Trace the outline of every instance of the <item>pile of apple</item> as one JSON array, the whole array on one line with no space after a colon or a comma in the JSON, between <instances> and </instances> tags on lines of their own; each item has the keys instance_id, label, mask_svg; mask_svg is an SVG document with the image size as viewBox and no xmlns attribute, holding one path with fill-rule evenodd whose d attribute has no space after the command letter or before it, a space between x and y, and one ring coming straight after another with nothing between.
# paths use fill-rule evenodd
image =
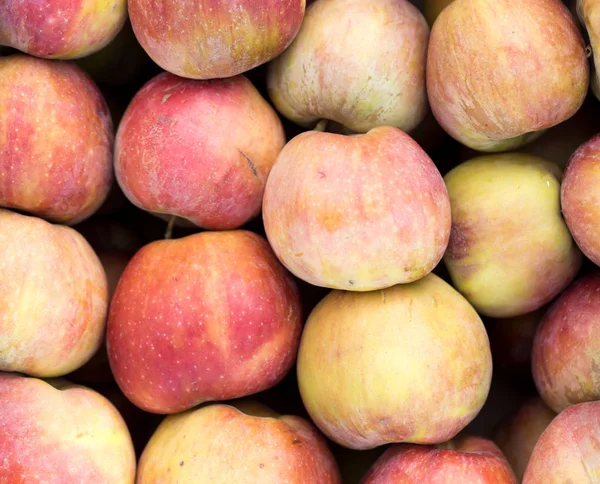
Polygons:
<instances>
[{"instance_id":1,"label":"pile of apple","mask_svg":"<svg viewBox=\"0 0 600 484\"><path fill-rule=\"evenodd\" d=\"M407 0L0 0L0 313L0 484L252 483L271 484L410 484L599 483L600 479L600 107L600 84L593 62L600 59L600 0L434 0L412 3Z\"/></svg>"}]
</instances>

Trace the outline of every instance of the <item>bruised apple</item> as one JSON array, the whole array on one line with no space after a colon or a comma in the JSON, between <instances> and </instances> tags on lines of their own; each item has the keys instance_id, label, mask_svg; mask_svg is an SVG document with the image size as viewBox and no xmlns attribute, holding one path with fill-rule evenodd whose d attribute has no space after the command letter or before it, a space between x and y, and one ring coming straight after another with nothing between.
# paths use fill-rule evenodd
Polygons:
<instances>
[{"instance_id":1,"label":"bruised apple","mask_svg":"<svg viewBox=\"0 0 600 484\"><path fill-rule=\"evenodd\" d=\"M430 272L442 258L449 238L451 221L448 195L440 173L430 158L411 137L395 127L380 127L363 134L349 136L313 131L302 133L290 141L281 152L267 181L263 203L263 217L266 234L275 253L285 266L299 278L317 286L356 291L368 291L417 280Z\"/></svg>"}]
</instances>

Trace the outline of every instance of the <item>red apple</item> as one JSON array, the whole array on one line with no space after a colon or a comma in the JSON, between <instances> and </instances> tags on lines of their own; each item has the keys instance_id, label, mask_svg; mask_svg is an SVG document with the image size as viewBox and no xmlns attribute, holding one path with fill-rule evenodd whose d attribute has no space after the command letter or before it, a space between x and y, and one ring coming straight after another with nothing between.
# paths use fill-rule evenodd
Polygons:
<instances>
[{"instance_id":1,"label":"red apple","mask_svg":"<svg viewBox=\"0 0 600 484\"><path fill-rule=\"evenodd\" d=\"M205 401L238 398L270 388L282 379L294 363L301 329L302 317L298 290L291 277L280 264L263 238L248 231L224 231L195 234L180 239L156 241L143 247L131 260L120 279L110 307L107 335L107 344L110 364L117 382L124 393L132 402L144 410L156 413L172 413L185 410Z\"/></svg>"},{"instance_id":2,"label":"red apple","mask_svg":"<svg viewBox=\"0 0 600 484\"><path fill-rule=\"evenodd\" d=\"M99 90L83 71L73 63L44 60L18 54L0 58L0 206L29 212L52 221L71 225L79 222L93 214L105 200L113 180L112 167L113 129L107 106Z\"/></svg>"},{"instance_id":3,"label":"red apple","mask_svg":"<svg viewBox=\"0 0 600 484\"><path fill-rule=\"evenodd\" d=\"M554 418L538 440L532 453L523 480L523 484L570 484L597 483L600 478L600 402L589 402L574 405L561 412L558 416Z\"/></svg>"},{"instance_id":4,"label":"red apple","mask_svg":"<svg viewBox=\"0 0 600 484\"><path fill-rule=\"evenodd\" d=\"M535 336L532 355L532 368L535 384L541 396L549 407L558 412L573 404L600 399L600 360L598 356L600 352L600 300L597 296L600 292L600 271L587 275L572 284L549 309L544 316Z\"/></svg>"},{"instance_id":5,"label":"red apple","mask_svg":"<svg viewBox=\"0 0 600 484\"><path fill-rule=\"evenodd\" d=\"M61 380L47 381L10 374L0 373L0 400L2 407L0 414L0 483L36 483L69 484L92 483L134 484L136 470L136 458L131 438L125 422L117 410L105 397L90 389Z\"/></svg>"},{"instance_id":6,"label":"red apple","mask_svg":"<svg viewBox=\"0 0 600 484\"><path fill-rule=\"evenodd\" d=\"M304 16L305 0L195 0L184 2L177 0L129 0L128 7L132 26L139 42L153 60L163 69L179 76L197 79L210 79L231 77L245 72L269 61L277 56L287 48L297 34Z\"/></svg>"},{"instance_id":7,"label":"red apple","mask_svg":"<svg viewBox=\"0 0 600 484\"><path fill-rule=\"evenodd\" d=\"M542 399L538 397L531 397L513 414L500 423L493 440L506 457L519 481L521 482L533 450L540 436L557 414L545 405Z\"/></svg>"},{"instance_id":8,"label":"red apple","mask_svg":"<svg viewBox=\"0 0 600 484\"><path fill-rule=\"evenodd\" d=\"M86 240L72 228L51 224L39 218L27 216L0 209L0 327L0 371L13 371L40 377L62 376L80 367L89 360L101 344L104 332L108 301L107 278L100 261Z\"/></svg>"},{"instance_id":9,"label":"red apple","mask_svg":"<svg viewBox=\"0 0 600 484\"><path fill-rule=\"evenodd\" d=\"M349 136L313 131L302 133L290 141L281 152L266 184L263 206L263 215L265 230L273 250L285 266L298 277L314 285L344 290L365 291L389 287L395 284L415 281L429 273L440 262L449 238L451 221L448 194L441 175L432 161L414 140L400 130L392 127L378 127L365 134Z\"/></svg>"},{"instance_id":10,"label":"red apple","mask_svg":"<svg viewBox=\"0 0 600 484\"><path fill-rule=\"evenodd\" d=\"M19 0L3 0L0 4L0 45L10 46L33 56L56 59L73 59L85 56L98 51L112 40L122 28L127 18L127 0L63 0L41 1Z\"/></svg>"},{"instance_id":11,"label":"red apple","mask_svg":"<svg viewBox=\"0 0 600 484\"><path fill-rule=\"evenodd\" d=\"M477 484L517 484L517 481L505 457L493 442L484 438L472 436L466 436L435 446L422 446L407 444L396 445L389 448L374 465L363 479L360 484Z\"/></svg>"},{"instance_id":12,"label":"red apple","mask_svg":"<svg viewBox=\"0 0 600 484\"><path fill-rule=\"evenodd\" d=\"M222 80L202 81L183 79L164 72L151 80L135 95L121 122L117 133L115 151L115 167L117 179L124 193L133 204L149 212L176 216L208 229L217 230L238 228L260 213L265 183L277 156L285 143L285 133L277 115L245 76Z\"/></svg>"},{"instance_id":13,"label":"red apple","mask_svg":"<svg viewBox=\"0 0 600 484\"><path fill-rule=\"evenodd\" d=\"M443 128L458 141L480 151L503 151L516 148L536 138L545 130L571 117L581 106L588 91L589 79L589 68L583 39L568 8L559 0L455 0L443 9L432 28L427 61L427 90L431 107L435 116Z\"/></svg>"}]
</instances>

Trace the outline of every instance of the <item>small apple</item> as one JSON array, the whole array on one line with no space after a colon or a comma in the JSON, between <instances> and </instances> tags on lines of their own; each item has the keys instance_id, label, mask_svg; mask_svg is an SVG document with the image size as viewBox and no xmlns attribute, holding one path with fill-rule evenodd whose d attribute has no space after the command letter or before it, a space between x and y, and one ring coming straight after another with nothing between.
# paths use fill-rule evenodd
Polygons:
<instances>
[{"instance_id":1,"label":"small apple","mask_svg":"<svg viewBox=\"0 0 600 484\"><path fill-rule=\"evenodd\" d=\"M185 78L210 79L232 77L265 63L276 57L287 48L297 34L304 17L305 0L231 0L182 2L178 0L128 0L128 8L132 26L139 42L151 58L164 70Z\"/></svg>"},{"instance_id":2,"label":"small apple","mask_svg":"<svg viewBox=\"0 0 600 484\"><path fill-rule=\"evenodd\" d=\"M409 132L423 120L428 109L425 87L425 68L429 29L426 21L418 9L407 0L319 0L308 8L299 33L288 49L270 63L267 76L268 91L276 109L293 122L305 127L313 127L321 118L334 121L355 132L366 132L378 126L393 126Z\"/></svg>"},{"instance_id":3,"label":"small apple","mask_svg":"<svg viewBox=\"0 0 600 484\"><path fill-rule=\"evenodd\" d=\"M588 91L589 79L589 68L583 39L568 8L559 0L454 0L441 12L432 28L427 60L427 91L432 111L442 127L459 142L479 151L503 151L519 147L541 135L545 130L571 117L581 106Z\"/></svg>"},{"instance_id":4,"label":"small apple","mask_svg":"<svg viewBox=\"0 0 600 484\"><path fill-rule=\"evenodd\" d=\"M476 157L455 167L444 177L449 194L452 210L452 231L444 260L455 287L470 301L480 314L495 318L514 317L534 311L550 302L574 279L581 265L582 257L560 213L560 187L561 171L559 167L541 158L522 153L504 153Z\"/></svg>"},{"instance_id":5,"label":"small apple","mask_svg":"<svg viewBox=\"0 0 600 484\"><path fill-rule=\"evenodd\" d=\"M260 213L265 183L278 154L285 144L285 133L277 114L246 77L240 75L230 79L203 81L185 79L163 72L151 80L137 93L126 110L117 132L115 148L115 170L118 183L129 200L138 207L151 212L183 219L210 230L221 230L238 228Z\"/></svg>"},{"instance_id":6,"label":"small apple","mask_svg":"<svg viewBox=\"0 0 600 484\"><path fill-rule=\"evenodd\" d=\"M341 445L358 450L371 449L385 444L402 442L424 444L441 443L454 437L476 416L486 400L490 387L492 363L488 339L483 324L475 311L461 295L436 275L430 274L417 282L395 286L381 291L355 292L334 290L322 300L310 314L302 335L297 362L298 382L302 400L313 421L328 438Z\"/></svg>"},{"instance_id":7,"label":"small apple","mask_svg":"<svg viewBox=\"0 0 600 484\"><path fill-rule=\"evenodd\" d=\"M361 482L361 484L398 484L402 483L455 484L517 484L517 481L504 455L492 441L481 437L471 436L465 436L456 438L448 442L432 446L422 446L411 444L403 444L391 446L373 466Z\"/></svg>"}]
</instances>

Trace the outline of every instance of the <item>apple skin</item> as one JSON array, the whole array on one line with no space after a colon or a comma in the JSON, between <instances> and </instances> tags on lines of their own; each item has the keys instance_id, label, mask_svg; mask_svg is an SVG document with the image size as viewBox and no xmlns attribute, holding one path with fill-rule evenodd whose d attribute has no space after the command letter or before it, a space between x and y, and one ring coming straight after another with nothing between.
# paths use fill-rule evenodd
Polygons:
<instances>
[{"instance_id":1,"label":"apple skin","mask_svg":"<svg viewBox=\"0 0 600 484\"><path fill-rule=\"evenodd\" d=\"M444 8L455 0L424 0L423 5L424 15L427 20L430 27L432 26L437 18Z\"/></svg>"},{"instance_id":2,"label":"apple skin","mask_svg":"<svg viewBox=\"0 0 600 484\"><path fill-rule=\"evenodd\" d=\"M214 79L232 77L250 70L273 59L286 49L297 34L304 17L305 0L194 0L183 2L176 0L129 0L128 5L130 20L138 41L155 63L165 70L181 77L196 79Z\"/></svg>"},{"instance_id":3,"label":"apple skin","mask_svg":"<svg viewBox=\"0 0 600 484\"><path fill-rule=\"evenodd\" d=\"M596 483L600 478L600 402L587 402L574 405L566 409L556 416L541 435L531 455L523 480L523 484L539 484Z\"/></svg>"},{"instance_id":4,"label":"apple skin","mask_svg":"<svg viewBox=\"0 0 600 484\"><path fill-rule=\"evenodd\" d=\"M231 404L211 404L165 418L149 441L140 459L137 484L147 484L161 482L194 482L200 484L216 482L243 484L257 483L272 484L306 484L310 483L329 484L341 484L339 470L325 440L309 422L299 417L288 415L281 416L261 405L232 402Z\"/></svg>"},{"instance_id":5,"label":"apple skin","mask_svg":"<svg viewBox=\"0 0 600 484\"><path fill-rule=\"evenodd\" d=\"M462 484L467 483L476 484L517 484L517 481L504 455L492 441L481 437L471 436L461 436L438 446L423 446L411 444L392 445L374 465L363 479L360 484Z\"/></svg>"},{"instance_id":6,"label":"apple skin","mask_svg":"<svg viewBox=\"0 0 600 484\"><path fill-rule=\"evenodd\" d=\"M99 347L104 333L108 302L107 278L99 259L85 239L77 232L69 227L51 224L39 218L22 215L0 208L0 272L3 276L0 285L0 371L15 371L38 377L53 377L62 376L80 367L89 360Z\"/></svg>"},{"instance_id":7,"label":"apple skin","mask_svg":"<svg viewBox=\"0 0 600 484\"><path fill-rule=\"evenodd\" d=\"M51 59L75 59L94 53L106 45L119 33L127 18L127 0L54 0L50 1L4 0L0 5L0 44L12 47L33 56Z\"/></svg>"},{"instance_id":8,"label":"apple skin","mask_svg":"<svg viewBox=\"0 0 600 484\"><path fill-rule=\"evenodd\" d=\"M281 152L267 181L263 203L263 220L266 233L273 250L285 266L298 277L316 286L356 291L368 291L417 280L430 272L441 260L449 239L451 220L448 194L440 173L430 158L414 140L397 128L380 126L364 134L350 136L314 131L302 133L290 141Z\"/></svg>"},{"instance_id":9,"label":"apple skin","mask_svg":"<svg viewBox=\"0 0 600 484\"><path fill-rule=\"evenodd\" d=\"M596 265L600 265L600 226L598 222L600 215L600 198L598 191L600 184L600 133L584 143L574 152L567 165L561 187L561 197L562 211L566 222L573 237L584 254L588 258Z\"/></svg>"},{"instance_id":10,"label":"apple skin","mask_svg":"<svg viewBox=\"0 0 600 484\"><path fill-rule=\"evenodd\" d=\"M407 0L320 0L309 7L299 33L287 50L269 64L267 79L268 93L277 110L290 120L304 127L312 127L322 118L338 122L354 132L363 133L378 126L393 126L409 132L421 122L428 111L425 87L425 67L429 28L422 14Z\"/></svg>"},{"instance_id":11,"label":"apple skin","mask_svg":"<svg viewBox=\"0 0 600 484\"><path fill-rule=\"evenodd\" d=\"M529 399L513 414L500 423L497 429L493 440L506 457L520 483L521 482L530 457L537 442L542 433L556 416L556 413L546 406L542 399L536 396Z\"/></svg>"},{"instance_id":12,"label":"apple skin","mask_svg":"<svg viewBox=\"0 0 600 484\"><path fill-rule=\"evenodd\" d=\"M487 334L479 316L463 297L442 279L432 273L416 282L370 292L333 291L322 300L310 314L302 335L297 362L298 383L302 400L312 420L326 436L340 445L359 450L371 449L388 443L434 444L444 442L452 438L476 416L486 400L491 383L492 361Z\"/></svg>"},{"instance_id":13,"label":"apple skin","mask_svg":"<svg viewBox=\"0 0 600 484\"><path fill-rule=\"evenodd\" d=\"M88 388L72 384L62 379L48 382L14 374L0 373L0 400L2 404L0 419L0 461L4 462L0 469L0 483L32 483L59 484L100 483L133 484L135 479L136 461L133 444L125 422L115 407L103 396Z\"/></svg>"},{"instance_id":14,"label":"apple skin","mask_svg":"<svg viewBox=\"0 0 600 484\"><path fill-rule=\"evenodd\" d=\"M53 61L16 54L0 59L0 206L26 211L55 222L72 225L92 215L105 200L113 180L112 164L113 126L107 106L99 90L83 71L73 63Z\"/></svg>"},{"instance_id":15,"label":"apple skin","mask_svg":"<svg viewBox=\"0 0 600 484\"><path fill-rule=\"evenodd\" d=\"M452 210L452 230L444 261L454 285L482 315L495 318L515 317L536 310L550 302L574 279L581 265L582 257L560 213L560 186L561 172L559 167L541 158L522 153L504 153L476 157L454 168L444 177L449 194Z\"/></svg>"},{"instance_id":16,"label":"apple skin","mask_svg":"<svg viewBox=\"0 0 600 484\"><path fill-rule=\"evenodd\" d=\"M591 90L595 97L600 99L600 81L598 71L598 66L600 66L600 4L594 0L572 0L575 7L576 15L588 36L592 51L592 70L590 84Z\"/></svg>"},{"instance_id":17,"label":"apple skin","mask_svg":"<svg viewBox=\"0 0 600 484\"><path fill-rule=\"evenodd\" d=\"M151 212L178 216L206 229L221 230L238 228L260 213L265 183L277 156L285 144L285 133L277 114L246 77L241 75L230 79L203 81L183 79L168 73L162 73L151 80L137 93L129 105L119 126L115 146L115 170L118 183L129 200L138 207Z\"/></svg>"},{"instance_id":18,"label":"apple skin","mask_svg":"<svg viewBox=\"0 0 600 484\"><path fill-rule=\"evenodd\" d=\"M600 361L597 356L600 352L600 302L597 297L600 287L600 272L596 271L577 280L554 302L544 316L535 336L532 354L532 368L534 380L539 393L549 407L558 413L573 404L600 399L600 383L598 376L600 369Z\"/></svg>"},{"instance_id":19,"label":"apple skin","mask_svg":"<svg viewBox=\"0 0 600 484\"><path fill-rule=\"evenodd\" d=\"M559 0L455 0L441 12L431 31L427 62L427 90L431 108L440 125L456 140L474 149L489 152L503 151L519 147L541 135L543 131L571 117L581 106L588 91L589 79L589 65L586 57L584 41L567 7ZM494 62L490 62L490 51L495 53Z\"/></svg>"},{"instance_id":20,"label":"apple skin","mask_svg":"<svg viewBox=\"0 0 600 484\"><path fill-rule=\"evenodd\" d=\"M122 275L110 306L107 335L109 361L116 380L124 394L136 405L146 411L162 414L182 411L206 401L238 398L265 390L277 384L289 371L295 360L303 318L297 286L291 277L279 263L265 240L253 232L241 231L204 232L175 240L163 240L150 243L135 254Z\"/></svg>"}]
</instances>

